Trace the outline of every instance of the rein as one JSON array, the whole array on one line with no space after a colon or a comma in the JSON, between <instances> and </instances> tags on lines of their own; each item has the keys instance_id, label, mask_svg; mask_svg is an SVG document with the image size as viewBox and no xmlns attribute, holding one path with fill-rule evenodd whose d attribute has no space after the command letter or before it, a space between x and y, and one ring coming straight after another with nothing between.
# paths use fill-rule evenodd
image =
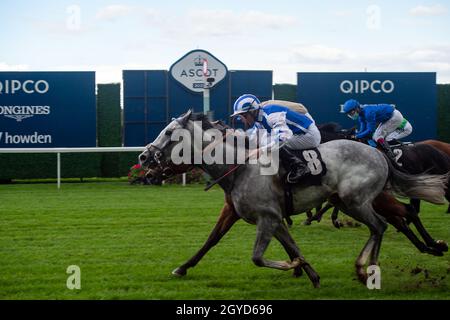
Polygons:
<instances>
[{"instance_id":1,"label":"rein","mask_svg":"<svg viewBox=\"0 0 450 320\"><path fill-rule=\"evenodd\" d=\"M237 165L233 165L231 169L230 169L224 174L215 180L211 182L208 186L205 187L204 191L208 191L209 190L215 185L221 181L226 177L238 169L238 168L243 165L241 164Z\"/></svg>"},{"instance_id":2,"label":"rein","mask_svg":"<svg viewBox=\"0 0 450 320\"><path fill-rule=\"evenodd\" d=\"M221 181L226 177L237 170L239 168L244 164L234 164L230 169L221 176L215 180L210 183L204 190L204 191L208 191L209 190L215 185ZM246 157L244 162L246 162L253 154L253 152ZM259 149L255 149L256 153L260 152L259 151Z\"/></svg>"},{"instance_id":3,"label":"rein","mask_svg":"<svg viewBox=\"0 0 450 320\"><path fill-rule=\"evenodd\" d=\"M233 165L231 169L230 169L221 176L213 181L205 187L204 192L205 190L205 192L209 190L215 185L221 181L226 177L232 173L240 167L240 165ZM219 142L215 143L212 143L208 145L202 150L202 155L204 152L204 151L211 147L209 146L213 145L217 145ZM227 131L223 138L221 142L225 141L228 136L232 134L228 133Z\"/></svg>"}]
</instances>

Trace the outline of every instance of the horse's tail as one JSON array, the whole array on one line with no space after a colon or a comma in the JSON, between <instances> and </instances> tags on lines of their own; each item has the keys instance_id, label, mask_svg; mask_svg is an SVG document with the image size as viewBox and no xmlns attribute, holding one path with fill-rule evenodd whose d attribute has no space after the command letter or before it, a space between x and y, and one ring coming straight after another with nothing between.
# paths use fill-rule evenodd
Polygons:
<instances>
[{"instance_id":1,"label":"horse's tail","mask_svg":"<svg viewBox=\"0 0 450 320\"><path fill-rule=\"evenodd\" d=\"M419 174L415 175L408 174L396 169L387 156L384 154L389 167L389 173L388 182L386 187L388 190L393 191L396 195L409 198L421 199L434 204L444 204L445 200L444 198L447 182L450 176L450 171L447 174L441 175Z\"/></svg>"}]
</instances>

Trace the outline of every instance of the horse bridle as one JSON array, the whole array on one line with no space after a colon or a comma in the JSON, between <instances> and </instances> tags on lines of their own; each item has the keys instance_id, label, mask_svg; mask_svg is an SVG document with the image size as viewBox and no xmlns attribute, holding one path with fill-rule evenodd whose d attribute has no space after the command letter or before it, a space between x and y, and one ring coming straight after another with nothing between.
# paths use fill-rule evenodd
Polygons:
<instances>
[{"instance_id":1,"label":"horse bridle","mask_svg":"<svg viewBox=\"0 0 450 320\"><path fill-rule=\"evenodd\" d=\"M152 155L152 148L157 150L153 153L153 160L156 164L156 168L149 168L146 172L145 175L147 176L154 173L157 168L160 173L161 171L161 176L165 179L166 179L174 175L174 171L169 163L165 161L164 162L160 159L162 159L164 155L164 151L160 148L152 144L146 146L146 150L148 151L149 155Z\"/></svg>"},{"instance_id":2,"label":"horse bridle","mask_svg":"<svg viewBox=\"0 0 450 320\"><path fill-rule=\"evenodd\" d=\"M160 148L152 144L146 145L146 149L150 156L152 153L151 148L156 149L156 152L154 152L153 159L157 166L157 167L161 173L162 177L166 179L172 176L177 173L173 169L169 161L161 161L164 155L164 151ZM226 132L227 127L223 130L221 130L223 136L221 141L216 143L224 142L229 134L230 133ZM206 149L211 148L211 145L214 145L214 142L205 146L202 150L202 155ZM156 168L149 168L146 173L146 176L154 172ZM235 168L232 168L233 172ZM232 172L228 172L227 175ZM225 134L224 131L225 130Z\"/></svg>"}]
</instances>

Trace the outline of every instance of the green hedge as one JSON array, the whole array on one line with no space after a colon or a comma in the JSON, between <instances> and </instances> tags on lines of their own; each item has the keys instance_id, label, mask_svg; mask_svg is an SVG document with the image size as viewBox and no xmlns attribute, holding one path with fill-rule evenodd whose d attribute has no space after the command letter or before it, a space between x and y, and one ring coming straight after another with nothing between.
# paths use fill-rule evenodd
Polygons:
<instances>
[{"instance_id":1,"label":"green hedge","mask_svg":"<svg viewBox=\"0 0 450 320\"><path fill-rule=\"evenodd\" d=\"M0 154L0 180L23 179L56 178L57 174L57 154ZM61 154L61 177L67 178L98 177L100 172L100 164L101 154L93 154L75 153L73 154Z\"/></svg>"},{"instance_id":2,"label":"green hedge","mask_svg":"<svg viewBox=\"0 0 450 320\"><path fill-rule=\"evenodd\" d=\"M296 85L288 84L275 84L273 87L274 95L274 99L278 100L295 101L297 100L297 87Z\"/></svg>"},{"instance_id":3,"label":"green hedge","mask_svg":"<svg viewBox=\"0 0 450 320\"><path fill-rule=\"evenodd\" d=\"M438 111L437 109L438 117L438 139L446 142L450 143L450 84L443 84L437 86L437 105Z\"/></svg>"},{"instance_id":4,"label":"green hedge","mask_svg":"<svg viewBox=\"0 0 450 320\"><path fill-rule=\"evenodd\" d=\"M97 107L97 125L98 147L118 147L122 146L121 131L121 119L120 96L120 84L98 84ZM101 158L101 177L120 177L120 153L104 153Z\"/></svg>"}]
</instances>

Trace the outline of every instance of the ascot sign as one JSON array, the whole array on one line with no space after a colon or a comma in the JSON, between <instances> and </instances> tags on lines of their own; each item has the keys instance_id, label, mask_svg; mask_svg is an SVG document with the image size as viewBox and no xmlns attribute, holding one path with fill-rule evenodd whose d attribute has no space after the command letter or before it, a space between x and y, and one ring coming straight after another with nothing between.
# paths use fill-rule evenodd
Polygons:
<instances>
[{"instance_id":1,"label":"ascot sign","mask_svg":"<svg viewBox=\"0 0 450 320\"><path fill-rule=\"evenodd\" d=\"M213 87L223 80L227 74L227 67L221 61L205 50L192 50L172 65L170 69L170 75L177 81L189 90L195 92L203 92L206 80L206 78L214 78L214 82L209 85L209 89Z\"/></svg>"}]
</instances>

